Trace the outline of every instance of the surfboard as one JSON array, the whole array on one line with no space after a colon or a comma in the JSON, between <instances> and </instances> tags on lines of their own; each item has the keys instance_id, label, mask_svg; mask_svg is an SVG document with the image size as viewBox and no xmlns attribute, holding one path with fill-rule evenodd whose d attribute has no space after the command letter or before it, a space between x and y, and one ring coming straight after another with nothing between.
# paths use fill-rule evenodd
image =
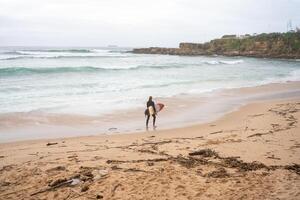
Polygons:
<instances>
[{"instance_id":1,"label":"surfboard","mask_svg":"<svg viewBox=\"0 0 300 200\"><path fill-rule=\"evenodd\" d=\"M155 106L156 112L159 112L164 108L164 104L160 103L156 103ZM151 105L148 109L146 109L144 113L145 113L145 115L151 114L150 115L154 114L154 110Z\"/></svg>"},{"instance_id":2,"label":"surfboard","mask_svg":"<svg viewBox=\"0 0 300 200\"><path fill-rule=\"evenodd\" d=\"M164 104L160 103L156 103L155 106L156 112L160 112L164 107Z\"/></svg>"}]
</instances>

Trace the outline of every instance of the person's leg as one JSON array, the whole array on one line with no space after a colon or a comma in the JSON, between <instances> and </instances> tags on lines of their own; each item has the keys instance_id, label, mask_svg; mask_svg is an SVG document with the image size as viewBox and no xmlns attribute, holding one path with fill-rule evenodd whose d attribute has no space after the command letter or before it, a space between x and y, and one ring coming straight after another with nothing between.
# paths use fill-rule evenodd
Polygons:
<instances>
[{"instance_id":1,"label":"person's leg","mask_svg":"<svg viewBox=\"0 0 300 200\"><path fill-rule=\"evenodd\" d=\"M146 123L146 127L148 127L149 119L150 119L150 115L147 115Z\"/></svg>"},{"instance_id":2,"label":"person's leg","mask_svg":"<svg viewBox=\"0 0 300 200\"><path fill-rule=\"evenodd\" d=\"M153 119L153 127L155 127L156 115L154 115L156 114L152 115Z\"/></svg>"}]
</instances>

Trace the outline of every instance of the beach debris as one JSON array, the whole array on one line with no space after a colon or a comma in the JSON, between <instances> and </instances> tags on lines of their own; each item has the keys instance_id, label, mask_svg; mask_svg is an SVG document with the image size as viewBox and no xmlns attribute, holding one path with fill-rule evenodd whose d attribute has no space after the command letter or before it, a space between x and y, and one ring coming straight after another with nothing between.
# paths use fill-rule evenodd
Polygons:
<instances>
[{"instance_id":1,"label":"beach debris","mask_svg":"<svg viewBox=\"0 0 300 200\"><path fill-rule=\"evenodd\" d=\"M104 177L108 175L109 171L106 169L102 169L100 170L93 170L92 175L93 173L93 179L96 180L97 180Z\"/></svg>"},{"instance_id":2,"label":"beach debris","mask_svg":"<svg viewBox=\"0 0 300 200\"><path fill-rule=\"evenodd\" d=\"M270 155L272 156L268 156L267 158L276 160L280 160L282 159L274 156L276 155Z\"/></svg>"},{"instance_id":3,"label":"beach debris","mask_svg":"<svg viewBox=\"0 0 300 200\"><path fill-rule=\"evenodd\" d=\"M115 185L111 192L112 194L113 197L115 193L115 192L117 189L117 188L121 186L121 184L119 183Z\"/></svg>"},{"instance_id":4,"label":"beach debris","mask_svg":"<svg viewBox=\"0 0 300 200\"><path fill-rule=\"evenodd\" d=\"M80 173L80 179L85 182L89 180L91 180L95 177L94 176L91 171L83 171L81 172Z\"/></svg>"},{"instance_id":5,"label":"beach debris","mask_svg":"<svg viewBox=\"0 0 300 200\"><path fill-rule=\"evenodd\" d=\"M14 165L10 164L12 165L7 165L3 166L0 170L0 172L4 171L8 171L12 170L14 166L17 166L15 165Z\"/></svg>"},{"instance_id":6,"label":"beach debris","mask_svg":"<svg viewBox=\"0 0 300 200\"><path fill-rule=\"evenodd\" d=\"M101 176L105 176L108 175L109 171L106 169L102 169L104 170L99 170L98 172Z\"/></svg>"},{"instance_id":7,"label":"beach debris","mask_svg":"<svg viewBox=\"0 0 300 200\"><path fill-rule=\"evenodd\" d=\"M168 144L168 143L172 143L174 141L170 140L164 140L155 142L150 142L140 143L140 144L137 142L133 142L132 144L123 146L116 146L111 148L119 148L124 149L132 147L137 147L148 146L148 145L152 146L155 145L153 146Z\"/></svg>"},{"instance_id":8,"label":"beach debris","mask_svg":"<svg viewBox=\"0 0 300 200\"><path fill-rule=\"evenodd\" d=\"M59 179L52 181L49 185L49 187L47 187L31 194L30 195L32 196L42 193L56 189L56 188L66 186L71 184L72 182L72 180L68 180L65 178L61 178L63 179Z\"/></svg>"},{"instance_id":9,"label":"beach debris","mask_svg":"<svg viewBox=\"0 0 300 200\"><path fill-rule=\"evenodd\" d=\"M97 194L96 197L96 199L103 199L105 197L103 195Z\"/></svg>"},{"instance_id":10,"label":"beach debris","mask_svg":"<svg viewBox=\"0 0 300 200\"><path fill-rule=\"evenodd\" d=\"M81 192L87 192L85 191L89 190L89 186L87 185L83 185L81 189Z\"/></svg>"},{"instance_id":11,"label":"beach debris","mask_svg":"<svg viewBox=\"0 0 300 200\"><path fill-rule=\"evenodd\" d=\"M59 171L63 171L67 169L63 166L56 166L56 167L46 170L46 172Z\"/></svg>"},{"instance_id":12,"label":"beach debris","mask_svg":"<svg viewBox=\"0 0 300 200\"><path fill-rule=\"evenodd\" d=\"M68 158L74 158L79 157L75 154L72 155L67 157Z\"/></svg>"},{"instance_id":13,"label":"beach debris","mask_svg":"<svg viewBox=\"0 0 300 200\"><path fill-rule=\"evenodd\" d=\"M258 133L247 136L247 138L256 137L258 137L269 134L271 132L268 132L264 133Z\"/></svg>"},{"instance_id":14,"label":"beach debris","mask_svg":"<svg viewBox=\"0 0 300 200\"><path fill-rule=\"evenodd\" d=\"M79 184L80 182L81 184L81 180L78 178L73 178L71 184L70 185L74 186Z\"/></svg>"},{"instance_id":15,"label":"beach debris","mask_svg":"<svg viewBox=\"0 0 300 200\"><path fill-rule=\"evenodd\" d=\"M123 169L117 166L118 165L113 165L111 168L111 170L118 170Z\"/></svg>"},{"instance_id":16,"label":"beach debris","mask_svg":"<svg viewBox=\"0 0 300 200\"><path fill-rule=\"evenodd\" d=\"M124 169L124 172L145 172L147 171L135 168L127 168L129 169Z\"/></svg>"},{"instance_id":17,"label":"beach debris","mask_svg":"<svg viewBox=\"0 0 300 200\"><path fill-rule=\"evenodd\" d=\"M68 183L66 182L70 183L73 181L68 180L65 178L60 178L58 179L57 179L53 181L48 185L51 187L55 187L63 183Z\"/></svg>"},{"instance_id":18,"label":"beach debris","mask_svg":"<svg viewBox=\"0 0 300 200\"><path fill-rule=\"evenodd\" d=\"M52 142L49 142L45 145L49 146L53 145L57 145L59 143L55 142L51 143Z\"/></svg>"},{"instance_id":19,"label":"beach debris","mask_svg":"<svg viewBox=\"0 0 300 200\"><path fill-rule=\"evenodd\" d=\"M288 165L284 167L286 169L294 172L298 174L299 176L300 174L300 164L294 164L292 165Z\"/></svg>"},{"instance_id":20,"label":"beach debris","mask_svg":"<svg viewBox=\"0 0 300 200\"><path fill-rule=\"evenodd\" d=\"M167 161L170 159L166 158L158 158L154 159L149 159L133 160L107 160L106 163L108 164L110 164L114 163L112 164L125 163L133 163L148 162L160 162Z\"/></svg>"},{"instance_id":21,"label":"beach debris","mask_svg":"<svg viewBox=\"0 0 300 200\"><path fill-rule=\"evenodd\" d=\"M4 158L6 156L2 156L1 154L0 158Z\"/></svg>"},{"instance_id":22,"label":"beach debris","mask_svg":"<svg viewBox=\"0 0 300 200\"><path fill-rule=\"evenodd\" d=\"M4 182L0 182L0 186L9 186L11 183L7 181L2 181Z\"/></svg>"},{"instance_id":23,"label":"beach debris","mask_svg":"<svg viewBox=\"0 0 300 200\"><path fill-rule=\"evenodd\" d=\"M210 172L204 176L207 176L205 177L220 178L225 178L230 176L225 169L226 168L218 168L217 170Z\"/></svg>"},{"instance_id":24,"label":"beach debris","mask_svg":"<svg viewBox=\"0 0 300 200\"><path fill-rule=\"evenodd\" d=\"M224 132L221 130L222 131L218 131L210 133L208 134L216 134Z\"/></svg>"},{"instance_id":25,"label":"beach debris","mask_svg":"<svg viewBox=\"0 0 300 200\"><path fill-rule=\"evenodd\" d=\"M223 162L223 163L226 167L237 168L241 171L254 171L260 169L269 169L269 167L264 164L257 161L255 161L250 163L244 162L240 160L239 160L235 157L228 157L226 158L222 158Z\"/></svg>"},{"instance_id":26,"label":"beach debris","mask_svg":"<svg viewBox=\"0 0 300 200\"><path fill-rule=\"evenodd\" d=\"M214 150L208 149L203 149L201 150L200 150L189 153L190 156L199 156L197 155L204 157L219 157L219 156Z\"/></svg>"},{"instance_id":27,"label":"beach debris","mask_svg":"<svg viewBox=\"0 0 300 200\"><path fill-rule=\"evenodd\" d=\"M187 168L191 168L195 167L198 162L197 162L198 160L191 158L193 157L186 158L181 155L180 155L175 158L173 159L181 165Z\"/></svg>"},{"instance_id":28,"label":"beach debris","mask_svg":"<svg viewBox=\"0 0 300 200\"><path fill-rule=\"evenodd\" d=\"M107 130L112 131L116 131L118 129L114 127L112 127Z\"/></svg>"},{"instance_id":29,"label":"beach debris","mask_svg":"<svg viewBox=\"0 0 300 200\"><path fill-rule=\"evenodd\" d=\"M84 170L86 171L82 171L79 173L74 175L70 178L59 178L50 182L47 187L40 190L31 194L31 196L32 196L49 191L53 190L60 187L70 186L74 186L80 184L82 181L85 182L88 180L89 180L93 179L93 175L90 171ZM83 186L81 190L82 191L84 191L88 190L88 186L86 184L87 188Z\"/></svg>"},{"instance_id":30,"label":"beach debris","mask_svg":"<svg viewBox=\"0 0 300 200\"><path fill-rule=\"evenodd\" d=\"M152 162L147 162L147 165L150 166L154 166L154 163Z\"/></svg>"},{"instance_id":31,"label":"beach debris","mask_svg":"<svg viewBox=\"0 0 300 200\"><path fill-rule=\"evenodd\" d=\"M158 153L155 151L154 151L147 149L139 149L141 150L137 150L142 153L156 154Z\"/></svg>"}]
</instances>

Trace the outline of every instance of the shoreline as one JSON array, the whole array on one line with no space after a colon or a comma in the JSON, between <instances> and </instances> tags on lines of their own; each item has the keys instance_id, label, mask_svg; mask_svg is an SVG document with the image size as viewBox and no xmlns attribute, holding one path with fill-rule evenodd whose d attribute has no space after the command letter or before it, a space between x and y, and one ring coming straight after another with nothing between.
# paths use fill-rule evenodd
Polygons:
<instances>
[{"instance_id":1,"label":"shoreline","mask_svg":"<svg viewBox=\"0 0 300 200\"><path fill-rule=\"evenodd\" d=\"M166 108L159 114L157 122L159 130L177 128L206 123L219 118L228 113L236 110L240 107L249 103L257 102L266 100L290 98L294 95L300 98L300 90L296 90L300 87L300 82L288 82L286 83L273 83L259 86L230 89L217 90L214 92L204 93L200 95L181 95L174 98L160 98L159 101L166 103ZM15 115L5 120L0 120L4 125L13 122L11 128L6 129L2 127L1 141L5 141L9 142L32 139L47 139L61 137L72 137L96 135L103 134L103 135L124 134L140 132L144 130L144 126L145 120L142 114L140 113L142 109L135 109L130 111L126 111L122 113L114 113L106 115L102 117L79 116L73 115L51 116L44 119L45 114L29 116L29 119L32 118L39 120L38 123L34 122L24 126L21 123L20 127L14 123L19 121ZM5 139L5 136L12 138L10 139ZM283 94L288 91L291 94ZM25 123L27 116L25 113ZM11 139L16 135L16 139ZM118 124L114 124L117 120Z\"/></svg>"},{"instance_id":2,"label":"shoreline","mask_svg":"<svg viewBox=\"0 0 300 200\"><path fill-rule=\"evenodd\" d=\"M195 199L199 198L204 199L274 199L278 198L289 199L299 199L300 173L300 139L298 122L300 118L300 98L295 99L271 100L248 104L211 122L187 127L139 133L111 135L85 136L81 137L35 140L0 144L0 198L15 199L19 197L28 198L64 199L68 197L73 198L94 198L101 196L105 199L164 199L168 198ZM74 185L64 181L73 181L78 180ZM62 186L56 183L65 183Z\"/></svg>"},{"instance_id":3,"label":"shoreline","mask_svg":"<svg viewBox=\"0 0 300 200\"><path fill-rule=\"evenodd\" d=\"M192 95L184 94L171 98L157 98L157 102L163 102L166 106L164 110L159 113L157 121L158 130L162 130L186 127L209 122L217 119L225 115L238 109L242 106L251 103L275 99L297 98L300 97L300 81L277 83L272 83L259 86L217 90L205 93ZM38 114L29 115L25 113L6 117L0 116L0 123L1 124L0 132L1 143L37 139L47 139L63 137L75 137L97 135L101 135L128 134L141 132L145 130L144 124L145 120L143 114L143 108L139 108L128 111L124 111L121 113L113 113L105 115L101 117L97 116L72 115ZM31 119L38 120L30 122Z\"/></svg>"}]
</instances>

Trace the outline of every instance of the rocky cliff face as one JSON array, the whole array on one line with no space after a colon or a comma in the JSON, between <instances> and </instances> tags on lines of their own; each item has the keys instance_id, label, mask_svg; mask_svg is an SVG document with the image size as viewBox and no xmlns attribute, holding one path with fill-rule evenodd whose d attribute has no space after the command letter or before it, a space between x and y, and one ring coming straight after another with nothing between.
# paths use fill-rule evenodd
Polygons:
<instances>
[{"instance_id":1,"label":"rocky cliff face","mask_svg":"<svg viewBox=\"0 0 300 200\"><path fill-rule=\"evenodd\" d=\"M300 58L300 33L296 32L292 33L291 32L287 33L278 33L262 34L254 36L248 36L243 38L235 37L224 37L220 39L216 39L206 43L201 44L199 43L180 43L179 48L165 48L155 47L134 49L132 53L155 54L184 55L211 55L218 54L216 55L235 56L246 56L259 57L282 58Z\"/></svg>"}]
</instances>

